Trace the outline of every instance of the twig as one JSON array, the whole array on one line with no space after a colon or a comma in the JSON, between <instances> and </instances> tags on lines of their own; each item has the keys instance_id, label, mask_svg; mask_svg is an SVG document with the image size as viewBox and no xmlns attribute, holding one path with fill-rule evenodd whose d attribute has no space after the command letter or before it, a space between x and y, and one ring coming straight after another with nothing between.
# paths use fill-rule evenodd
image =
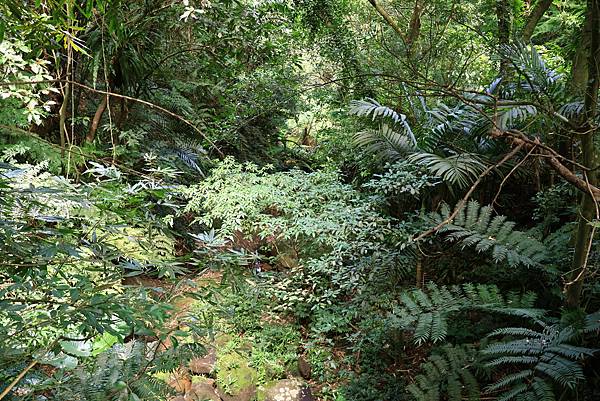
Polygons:
<instances>
[{"instance_id":1,"label":"twig","mask_svg":"<svg viewBox=\"0 0 600 401\"><path fill-rule=\"evenodd\" d=\"M460 201L459 201L454 210L449 217L434 227L422 233L413 239L413 241L418 241L431 234L436 232L444 226L448 224L456 217L472 194L483 179L486 176L492 171L497 168L516 155L524 145L520 144L502 158L499 162L494 165L489 167L482 173Z\"/></svg>"},{"instance_id":2,"label":"twig","mask_svg":"<svg viewBox=\"0 0 600 401\"><path fill-rule=\"evenodd\" d=\"M7 386L1 394L0 392L0 400L2 400L20 381L27 373L30 370L37 364L37 361L33 360L24 370L20 372L18 376Z\"/></svg>"},{"instance_id":3,"label":"twig","mask_svg":"<svg viewBox=\"0 0 600 401\"><path fill-rule=\"evenodd\" d=\"M175 118L189 126L211 145L221 157L225 157L224 153L198 128L191 122L185 118L158 105L141 99L116 93L108 91L99 90L78 82L72 80L60 79L54 79L50 80L28 81L0 82L0 86L13 85L19 85L47 83L68 83L82 88L92 92L124 99L145 105L153 109L156 109Z\"/></svg>"},{"instance_id":4,"label":"twig","mask_svg":"<svg viewBox=\"0 0 600 401\"><path fill-rule=\"evenodd\" d=\"M491 204L493 205L496 204L497 199L499 196L502 190L504 185L510 176L529 158L536 148L538 146L533 146L532 148L524 158L516 164L510 172L506 175L502 181L496 194Z\"/></svg>"}]
</instances>

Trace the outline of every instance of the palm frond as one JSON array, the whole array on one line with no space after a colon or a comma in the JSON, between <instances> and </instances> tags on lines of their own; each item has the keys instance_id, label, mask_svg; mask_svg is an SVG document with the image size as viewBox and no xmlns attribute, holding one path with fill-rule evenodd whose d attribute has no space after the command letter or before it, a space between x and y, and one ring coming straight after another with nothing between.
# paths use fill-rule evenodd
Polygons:
<instances>
[{"instance_id":1,"label":"palm frond","mask_svg":"<svg viewBox=\"0 0 600 401\"><path fill-rule=\"evenodd\" d=\"M399 160L414 150L414 146L412 142L405 133L396 131L386 124L382 124L378 130L367 130L357 133L354 138L356 144L361 147L365 148L367 152L376 154L384 160L395 161Z\"/></svg>"},{"instance_id":2,"label":"palm frond","mask_svg":"<svg viewBox=\"0 0 600 401\"><path fill-rule=\"evenodd\" d=\"M373 121L378 117L391 118L395 124L406 120L406 116L398 113L392 109L379 103L375 99L368 98L365 100L351 100L349 113L360 117L365 116L371 116Z\"/></svg>"},{"instance_id":3,"label":"palm frond","mask_svg":"<svg viewBox=\"0 0 600 401\"><path fill-rule=\"evenodd\" d=\"M523 89L530 92L551 94L559 82L561 75L547 67L543 59L534 46L528 45L521 41L516 41L512 43L501 47L501 56L509 60L513 65L519 74L525 78L521 85Z\"/></svg>"},{"instance_id":4,"label":"palm frond","mask_svg":"<svg viewBox=\"0 0 600 401\"><path fill-rule=\"evenodd\" d=\"M420 153L415 153L409 156L408 160L425 167L430 172L444 181L450 184L459 186L460 188L464 188L472 184L485 169L486 166L477 155L465 153L457 154L450 156L442 156L431 153L422 152Z\"/></svg>"}]
</instances>

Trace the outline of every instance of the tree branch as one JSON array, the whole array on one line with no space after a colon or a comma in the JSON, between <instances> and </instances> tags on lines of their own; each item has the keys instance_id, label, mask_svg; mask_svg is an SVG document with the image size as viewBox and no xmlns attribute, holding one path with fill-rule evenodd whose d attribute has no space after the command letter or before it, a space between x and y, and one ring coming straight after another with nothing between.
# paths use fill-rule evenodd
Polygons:
<instances>
[{"instance_id":1,"label":"tree branch","mask_svg":"<svg viewBox=\"0 0 600 401\"><path fill-rule=\"evenodd\" d=\"M444 226L450 223L457 215L464 206L477 187L483 179L486 176L495 169L499 167L518 153L524 145L518 145L507 154L498 162L494 165L488 167L485 171L480 174L478 178L470 188L465 195L457 204L453 212L443 221L434 227L420 234L412 240L416 242L431 234L436 232Z\"/></svg>"},{"instance_id":2,"label":"tree branch","mask_svg":"<svg viewBox=\"0 0 600 401\"><path fill-rule=\"evenodd\" d=\"M542 17L552 4L552 0L539 0L536 4L529 16L521 35L524 42L529 42L532 36L537 25Z\"/></svg>"},{"instance_id":3,"label":"tree branch","mask_svg":"<svg viewBox=\"0 0 600 401\"><path fill-rule=\"evenodd\" d=\"M404 33L383 7L379 4L377 0L368 0L369 2L383 18L388 24L401 38L404 43L407 44L409 43L408 39Z\"/></svg>"}]
</instances>

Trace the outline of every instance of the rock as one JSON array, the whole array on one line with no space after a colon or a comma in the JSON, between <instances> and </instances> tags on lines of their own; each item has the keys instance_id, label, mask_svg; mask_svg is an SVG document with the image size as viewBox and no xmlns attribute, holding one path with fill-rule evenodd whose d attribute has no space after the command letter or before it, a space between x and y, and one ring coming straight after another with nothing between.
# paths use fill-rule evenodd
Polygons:
<instances>
[{"instance_id":1,"label":"rock","mask_svg":"<svg viewBox=\"0 0 600 401\"><path fill-rule=\"evenodd\" d=\"M196 379L196 377L192 377L193 384L192 384L191 388L185 396L185 401L221 401L221 399L215 390L214 386L214 380L211 379L198 377L200 379Z\"/></svg>"},{"instance_id":2,"label":"rock","mask_svg":"<svg viewBox=\"0 0 600 401\"><path fill-rule=\"evenodd\" d=\"M306 360L304 357L300 356L298 358L298 369L300 373L300 374L304 379L309 380L311 377L311 370L312 372L311 366Z\"/></svg>"},{"instance_id":3,"label":"rock","mask_svg":"<svg viewBox=\"0 0 600 401\"><path fill-rule=\"evenodd\" d=\"M177 393L184 393L190 390L191 386L191 379L188 373L177 370L168 377L167 384L174 389Z\"/></svg>"},{"instance_id":4,"label":"rock","mask_svg":"<svg viewBox=\"0 0 600 401\"><path fill-rule=\"evenodd\" d=\"M213 372L215 368L216 364L216 350L213 348L203 357L193 359L189 362L188 367L192 374L209 374Z\"/></svg>"},{"instance_id":5,"label":"rock","mask_svg":"<svg viewBox=\"0 0 600 401\"><path fill-rule=\"evenodd\" d=\"M250 387L246 387L241 390L233 395L221 392L218 388L217 391L222 401L251 401L255 399L257 389L254 385Z\"/></svg>"},{"instance_id":6,"label":"rock","mask_svg":"<svg viewBox=\"0 0 600 401\"><path fill-rule=\"evenodd\" d=\"M307 384L301 380L297 379L285 379L270 383L259 390L257 398L258 401L314 401L311 391Z\"/></svg>"},{"instance_id":7,"label":"rock","mask_svg":"<svg viewBox=\"0 0 600 401\"><path fill-rule=\"evenodd\" d=\"M256 394L256 385L258 378L258 374L256 370L250 367L247 360L242 356L235 352L222 355L218 355L216 367L217 375L217 391L223 401L248 401L253 400Z\"/></svg>"}]
</instances>

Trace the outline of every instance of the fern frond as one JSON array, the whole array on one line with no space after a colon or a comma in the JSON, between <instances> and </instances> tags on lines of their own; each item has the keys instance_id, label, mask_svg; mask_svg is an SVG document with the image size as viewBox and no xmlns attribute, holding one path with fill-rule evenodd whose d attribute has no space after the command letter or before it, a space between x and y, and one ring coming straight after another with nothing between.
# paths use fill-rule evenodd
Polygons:
<instances>
[{"instance_id":1,"label":"fern frond","mask_svg":"<svg viewBox=\"0 0 600 401\"><path fill-rule=\"evenodd\" d=\"M416 289L404 292L399 296L400 304L396 306L390 316L390 324L396 329L413 331L413 339L416 344L421 344L429 341L436 343L443 341L447 336L450 316L458 312L468 310L484 310L490 312L505 313L505 310L516 309L511 307L509 302L502 295L496 286L477 284L479 285L467 284L460 286L438 286L430 282L425 289ZM535 315L538 319L543 311L532 310L527 316ZM527 309L522 308L524 314Z\"/></svg>"},{"instance_id":2,"label":"fern frond","mask_svg":"<svg viewBox=\"0 0 600 401\"><path fill-rule=\"evenodd\" d=\"M507 220L502 216L497 216L491 219L492 209L488 206L480 206L477 201L471 201L460 212L451 223L443 226L438 232L447 234L447 239L452 242L459 242L465 247L474 247L477 252L487 252L491 249L491 257L497 263L505 261L511 266L521 265L530 266L537 266L546 258L546 249L543 243L527 233L514 229L515 223ZM429 216L432 225L436 225L446 220L450 214L449 208L445 208L439 213L433 213Z\"/></svg>"},{"instance_id":3,"label":"fern frond","mask_svg":"<svg viewBox=\"0 0 600 401\"><path fill-rule=\"evenodd\" d=\"M480 392L478 383L471 371L477 365L476 350L468 346L458 346L446 345L436 350L432 354L420 367L421 373L414 378L414 382L407 386L407 392L416 400L436 401L440 400L459 401L465 398L478 401Z\"/></svg>"},{"instance_id":4,"label":"fern frond","mask_svg":"<svg viewBox=\"0 0 600 401\"><path fill-rule=\"evenodd\" d=\"M583 357L592 355L596 350L588 348L578 347L565 342L574 339L574 331L571 327L562 328L555 326L544 326L542 331L519 327L513 327L496 330L488 336L493 337L498 336L523 337L518 339L501 342L487 346L481 353L491 358L485 365L489 367L495 367L509 365L525 365L525 368L517 372L507 374L487 388L486 392L504 391L499 399L510 400L521 394L518 399L533 399L554 400L553 383L567 389L573 389L584 377L583 370L580 361Z\"/></svg>"}]
</instances>

